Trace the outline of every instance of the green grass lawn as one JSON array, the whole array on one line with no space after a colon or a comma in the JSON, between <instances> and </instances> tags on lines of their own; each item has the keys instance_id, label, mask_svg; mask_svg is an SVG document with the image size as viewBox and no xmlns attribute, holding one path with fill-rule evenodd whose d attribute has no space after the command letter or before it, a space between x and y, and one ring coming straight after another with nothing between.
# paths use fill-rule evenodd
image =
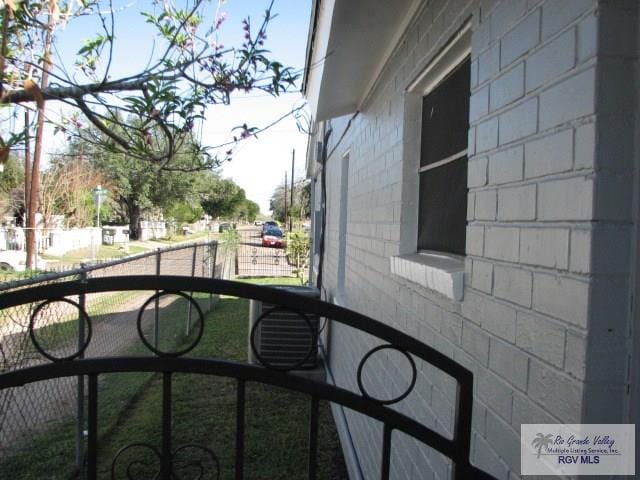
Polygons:
<instances>
[{"instance_id":1,"label":"green grass lawn","mask_svg":"<svg viewBox=\"0 0 640 480\"><path fill-rule=\"evenodd\" d=\"M196 232L186 235L182 235L181 233L177 233L168 237L156 239L154 241L171 245L171 244L189 241L203 240L207 240L209 238L213 240L214 238L214 233L207 230L203 230L205 231Z\"/></svg>"},{"instance_id":2,"label":"green grass lawn","mask_svg":"<svg viewBox=\"0 0 640 480\"><path fill-rule=\"evenodd\" d=\"M124 257L141 253L148 251L147 249L136 245L130 245L128 254L123 249L116 245L99 245L95 253L95 260L104 260L124 258ZM94 254L92 251L91 247L88 247L70 251L61 256L52 256L44 255L43 259L51 261L56 261L64 263L77 264L89 260L94 260Z\"/></svg>"},{"instance_id":3,"label":"green grass lawn","mask_svg":"<svg viewBox=\"0 0 640 480\"><path fill-rule=\"evenodd\" d=\"M56 344L64 343L69 337L77 337L77 311L72 307L68 312L60 314L62 318L58 318L54 312L53 317L56 323L46 321L46 310L42 312L37 323L37 338L43 342L43 349L54 348ZM92 318L108 314L115 305L122 305L140 293L132 291L122 291L124 292L106 293L94 297L90 296L86 308L87 314ZM30 318L31 312L27 304L0 310L0 329L12 322L18 320L26 324ZM54 301L52 308L58 303Z\"/></svg>"},{"instance_id":4,"label":"green grass lawn","mask_svg":"<svg viewBox=\"0 0 640 480\"><path fill-rule=\"evenodd\" d=\"M51 271L58 271L60 268L60 264L64 265L68 268L72 268L78 266L81 262L96 261L102 261L119 259L149 251L148 249L138 245L130 244L128 253L118 245L102 245L98 246L94 254L91 247L87 247L70 251L61 256L43 255L40 257L48 263L46 270L27 270L22 272L8 271L0 271L0 282L10 282L18 280L33 278Z\"/></svg>"},{"instance_id":5,"label":"green grass lawn","mask_svg":"<svg viewBox=\"0 0 640 480\"><path fill-rule=\"evenodd\" d=\"M36 339L45 351L52 351L58 348L68 351L57 356L68 356L77 350L77 341L79 332L78 313L75 307L71 307L64 313L56 312L56 306L61 304L54 301L49 307L42 310L36 320ZM106 293L95 296L89 296L86 307L86 312L93 322L99 322L103 317L108 316L115 306L119 306L128 302L140 294L134 291L120 291L122 292ZM13 308L13 312L8 309L2 310L0 317L0 327L11 321L12 317L19 316L19 310L24 310L23 306ZM27 317L27 312L23 312L22 316Z\"/></svg>"},{"instance_id":6,"label":"green grass lawn","mask_svg":"<svg viewBox=\"0 0 640 480\"><path fill-rule=\"evenodd\" d=\"M29 279L45 273L45 271L33 270L27 270L20 272L4 270L0 270L0 282L11 282L19 280Z\"/></svg>"},{"instance_id":7,"label":"green grass lawn","mask_svg":"<svg viewBox=\"0 0 640 480\"><path fill-rule=\"evenodd\" d=\"M259 384L247 384L246 403L245 477L249 479L289 479L306 478L309 399L305 396ZM185 444L196 444L204 446L214 452L219 462L222 479L234 478L236 380L208 376L175 374L173 378L173 448ZM99 392L100 405L99 420L100 449L99 454L99 478L110 478L111 462L120 448L133 442L148 442L160 449L162 376L158 374L115 374L102 377ZM51 479L74 478L74 422L70 420L38 436L28 449L15 456L0 461L0 478ZM206 316L204 335L192 355L206 357L214 356L245 362L247 354L248 300L222 297L212 313ZM318 478L341 479L347 476L335 429L328 405L321 403ZM131 478L152 478L154 467L142 467L143 462L153 460L143 449L133 449L117 465L117 478L126 478L123 465L135 460ZM201 460L205 469L213 468L213 463L204 452L191 448L182 451L175 461L179 478L192 478L186 473L193 473L194 464ZM185 312L185 306L179 299L161 313L169 319L172 312ZM162 333L168 339L181 337L174 332L183 331L185 324L181 321ZM260 279L259 283L278 284L299 284L297 279ZM144 350L139 344L132 353L139 354ZM201 478L216 478L206 475Z\"/></svg>"}]
</instances>

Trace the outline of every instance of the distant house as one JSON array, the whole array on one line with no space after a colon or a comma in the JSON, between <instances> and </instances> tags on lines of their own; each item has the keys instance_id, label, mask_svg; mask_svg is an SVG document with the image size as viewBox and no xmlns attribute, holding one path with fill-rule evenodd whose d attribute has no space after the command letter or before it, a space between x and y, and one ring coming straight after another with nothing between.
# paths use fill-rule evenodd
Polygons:
<instances>
[{"instance_id":1,"label":"distant house","mask_svg":"<svg viewBox=\"0 0 640 480\"><path fill-rule=\"evenodd\" d=\"M639 3L635 0L392 0L315 0L309 39L304 87L314 119L307 165L313 188L313 280L321 284L324 298L386 322L432 346L474 372L472 463L502 479L520 478L520 425L534 423L640 423L639 373L640 363L638 223L640 219L640 158ZM333 407L351 477L377 478L379 425L356 414ZM427 384L398 406L440 432L451 432L451 385L431 369L418 365L419 380ZM331 329L327 346L334 383L357 391L354 367L370 348L370 339L337 325ZM448 478L449 466L445 459L401 436L393 449L392 478ZM407 375L401 356L388 356L370 374L371 389L390 396Z\"/></svg>"}]
</instances>

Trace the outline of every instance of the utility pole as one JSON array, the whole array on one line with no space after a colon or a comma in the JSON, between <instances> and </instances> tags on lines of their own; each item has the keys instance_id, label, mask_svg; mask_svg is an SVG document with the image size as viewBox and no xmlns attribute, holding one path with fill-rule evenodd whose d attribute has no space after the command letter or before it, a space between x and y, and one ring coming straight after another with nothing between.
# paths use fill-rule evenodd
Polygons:
<instances>
[{"instance_id":1,"label":"utility pole","mask_svg":"<svg viewBox=\"0 0 640 480\"><path fill-rule=\"evenodd\" d=\"M284 189L284 217L285 227L286 229L287 215L287 172L285 169Z\"/></svg>"},{"instance_id":2,"label":"utility pole","mask_svg":"<svg viewBox=\"0 0 640 480\"><path fill-rule=\"evenodd\" d=\"M40 164L42 153L42 149L44 130L45 112L46 104L44 99L38 99L37 103L36 131L33 155L31 166L31 174L29 190L29 196L26 237L26 269L32 269L36 267L37 242L36 229L37 225L36 216L38 209L38 205L40 189ZM52 68L51 53L53 40L54 16L50 10L47 24L45 40L43 47L43 63L42 72L40 80L40 91L45 90L49 83L49 73Z\"/></svg>"},{"instance_id":3,"label":"utility pole","mask_svg":"<svg viewBox=\"0 0 640 480\"><path fill-rule=\"evenodd\" d=\"M291 180L290 199L290 203L289 232L293 231L292 230L293 216L294 191L294 179L295 157L295 149L293 149L292 154Z\"/></svg>"},{"instance_id":4,"label":"utility pole","mask_svg":"<svg viewBox=\"0 0 640 480\"><path fill-rule=\"evenodd\" d=\"M30 123L29 112L26 108L24 113L25 133L25 155L24 162L25 178L24 201L24 215L22 219L22 227L27 227L27 219L29 215L30 189L31 185L31 142L29 128Z\"/></svg>"}]
</instances>

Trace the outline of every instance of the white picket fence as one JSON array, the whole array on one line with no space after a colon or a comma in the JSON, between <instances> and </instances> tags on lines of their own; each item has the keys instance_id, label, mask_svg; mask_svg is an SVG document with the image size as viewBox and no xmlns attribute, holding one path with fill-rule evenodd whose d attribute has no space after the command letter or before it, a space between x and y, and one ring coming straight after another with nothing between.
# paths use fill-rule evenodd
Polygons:
<instances>
[{"instance_id":1,"label":"white picket fence","mask_svg":"<svg viewBox=\"0 0 640 480\"><path fill-rule=\"evenodd\" d=\"M36 241L38 253L56 256L60 256L70 251L100 245L102 241L102 229L95 227L88 228L66 229L59 228L51 229L40 228L36 229ZM26 246L26 229L19 227L10 227L6 228L0 228L0 250L11 250L24 251Z\"/></svg>"},{"instance_id":2,"label":"white picket fence","mask_svg":"<svg viewBox=\"0 0 640 480\"><path fill-rule=\"evenodd\" d=\"M37 250L39 254L45 254L55 256L60 256L70 251L94 246L98 246L102 243L103 235L102 228L93 227L68 229L60 228L36 228L36 234ZM19 227L5 227L0 229L0 250L11 250L24 251L26 243L26 229ZM168 233L165 221L140 221L140 240L146 240L164 238ZM118 234L115 240L117 242L123 230L128 230L128 226L105 226L104 228L117 230Z\"/></svg>"}]
</instances>

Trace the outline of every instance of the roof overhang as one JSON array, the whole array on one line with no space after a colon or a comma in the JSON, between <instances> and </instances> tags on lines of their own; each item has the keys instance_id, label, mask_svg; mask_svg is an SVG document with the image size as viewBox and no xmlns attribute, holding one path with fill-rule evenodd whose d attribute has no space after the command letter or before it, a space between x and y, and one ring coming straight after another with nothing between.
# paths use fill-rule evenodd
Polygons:
<instances>
[{"instance_id":1,"label":"roof overhang","mask_svg":"<svg viewBox=\"0 0 640 480\"><path fill-rule=\"evenodd\" d=\"M399 41L423 0L315 0L308 40L306 69L303 90L308 99L315 120L320 121L357 111L370 91L391 53Z\"/></svg>"}]
</instances>

